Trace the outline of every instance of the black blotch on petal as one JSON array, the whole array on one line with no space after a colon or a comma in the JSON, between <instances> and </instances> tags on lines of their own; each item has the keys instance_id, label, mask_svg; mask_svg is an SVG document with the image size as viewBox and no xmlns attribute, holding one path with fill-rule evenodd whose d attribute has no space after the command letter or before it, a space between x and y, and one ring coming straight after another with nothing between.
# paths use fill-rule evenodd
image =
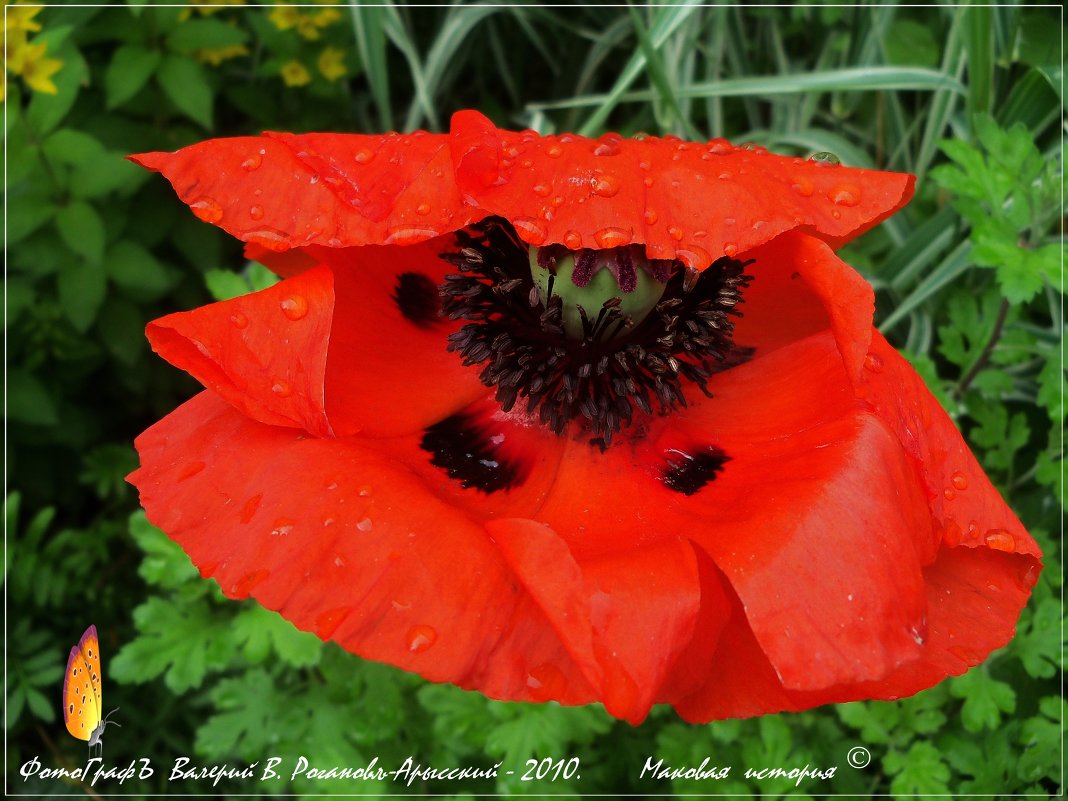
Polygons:
<instances>
[{"instance_id":1,"label":"black blotch on petal","mask_svg":"<svg viewBox=\"0 0 1068 801\"><path fill-rule=\"evenodd\" d=\"M730 457L720 449L709 446L692 453L671 448L667 453L667 462L663 475L663 482L668 488L689 496L694 494L717 477Z\"/></svg>"},{"instance_id":2,"label":"black blotch on petal","mask_svg":"<svg viewBox=\"0 0 1068 801\"><path fill-rule=\"evenodd\" d=\"M521 482L523 478L519 465L504 458L485 434L468 415L455 414L427 428L420 442L421 447L431 454L431 463L445 470L449 477L458 480L465 489L473 488L488 494L501 490L506 490Z\"/></svg>"},{"instance_id":3,"label":"black blotch on petal","mask_svg":"<svg viewBox=\"0 0 1068 801\"><path fill-rule=\"evenodd\" d=\"M397 284L392 296L400 312L406 319L420 327L430 327L439 321L441 307L437 285L426 275L413 272L405 272L397 276Z\"/></svg>"},{"instance_id":4,"label":"black blotch on petal","mask_svg":"<svg viewBox=\"0 0 1068 801\"><path fill-rule=\"evenodd\" d=\"M713 363L710 369L710 374L716 374L746 363L752 359L756 352L756 348L745 346L736 346L728 351L723 360L717 363Z\"/></svg>"}]
</instances>

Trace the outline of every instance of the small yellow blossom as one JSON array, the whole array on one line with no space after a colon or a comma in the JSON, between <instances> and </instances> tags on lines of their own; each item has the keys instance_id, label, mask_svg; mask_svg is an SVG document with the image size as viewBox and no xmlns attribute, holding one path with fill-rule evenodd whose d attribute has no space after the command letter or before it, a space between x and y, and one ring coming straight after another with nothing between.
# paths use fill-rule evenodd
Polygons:
<instances>
[{"instance_id":1,"label":"small yellow blossom","mask_svg":"<svg viewBox=\"0 0 1068 801\"><path fill-rule=\"evenodd\" d=\"M4 30L9 34L13 31L36 32L41 30L41 25L33 19L41 11L43 7L7 6L6 9Z\"/></svg>"},{"instance_id":2,"label":"small yellow blossom","mask_svg":"<svg viewBox=\"0 0 1068 801\"><path fill-rule=\"evenodd\" d=\"M250 51L245 44L234 44L226 46L214 48L205 48L197 50L195 54L195 58L202 63L207 63L217 68L223 61L233 58L248 55Z\"/></svg>"},{"instance_id":3,"label":"small yellow blossom","mask_svg":"<svg viewBox=\"0 0 1068 801\"><path fill-rule=\"evenodd\" d=\"M345 63L345 54L343 50L327 46L320 54L317 61L317 65L320 72L326 79L332 82L346 75L347 71Z\"/></svg>"},{"instance_id":4,"label":"small yellow blossom","mask_svg":"<svg viewBox=\"0 0 1068 801\"><path fill-rule=\"evenodd\" d=\"M205 16L209 16L225 9L226 6L241 5L245 5L246 0L189 0L189 7L183 10L179 18L180 21L184 21L190 18L194 10L199 14Z\"/></svg>"},{"instance_id":5,"label":"small yellow blossom","mask_svg":"<svg viewBox=\"0 0 1068 801\"><path fill-rule=\"evenodd\" d=\"M312 20L317 27L324 28L337 22L342 19L342 13L333 8L325 8L312 15Z\"/></svg>"},{"instance_id":6,"label":"small yellow blossom","mask_svg":"<svg viewBox=\"0 0 1068 801\"><path fill-rule=\"evenodd\" d=\"M290 60L281 68L281 76L286 85L292 87L302 86L308 84L311 80L311 75L307 69L300 61L294 60Z\"/></svg>"},{"instance_id":7,"label":"small yellow blossom","mask_svg":"<svg viewBox=\"0 0 1068 801\"><path fill-rule=\"evenodd\" d=\"M16 74L20 75L28 86L35 91L56 95L59 90L50 78L64 65L61 60L44 57L48 44L27 44L19 49L12 58L7 61L7 68Z\"/></svg>"},{"instance_id":8,"label":"small yellow blossom","mask_svg":"<svg viewBox=\"0 0 1068 801\"><path fill-rule=\"evenodd\" d=\"M275 6L269 14L268 19L278 30L282 31L290 29L297 25L302 16L297 8L290 6Z\"/></svg>"},{"instance_id":9,"label":"small yellow blossom","mask_svg":"<svg viewBox=\"0 0 1068 801\"><path fill-rule=\"evenodd\" d=\"M300 15L297 20L296 27L298 34L305 39L309 41L314 41L320 38L320 31L313 18L305 15Z\"/></svg>"}]
</instances>

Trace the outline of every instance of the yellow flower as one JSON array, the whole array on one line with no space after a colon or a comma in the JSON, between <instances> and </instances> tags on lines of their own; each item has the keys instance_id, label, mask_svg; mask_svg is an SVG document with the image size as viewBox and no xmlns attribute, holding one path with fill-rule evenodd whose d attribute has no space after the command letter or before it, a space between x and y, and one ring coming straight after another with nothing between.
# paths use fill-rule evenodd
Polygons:
<instances>
[{"instance_id":1,"label":"yellow flower","mask_svg":"<svg viewBox=\"0 0 1068 801\"><path fill-rule=\"evenodd\" d=\"M302 86L308 84L311 80L311 75L307 69L300 61L294 60L290 60L281 68L281 76L286 85L292 87Z\"/></svg>"},{"instance_id":2,"label":"yellow flower","mask_svg":"<svg viewBox=\"0 0 1068 801\"><path fill-rule=\"evenodd\" d=\"M41 25L33 19L41 11L43 7L7 6L6 10L4 30L9 33L13 31L35 32L41 30Z\"/></svg>"},{"instance_id":3,"label":"yellow flower","mask_svg":"<svg viewBox=\"0 0 1068 801\"><path fill-rule=\"evenodd\" d=\"M189 4L189 8L184 9L179 18L180 21L184 21L190 18L194 10L201 15L208 16L223 10L226 6L239 5L245 5L246 0L188 0Z\"/></svg>"},{"instance_id":4,"label":"yellow flower","mask_svg":"<svg viewBox=\"0 0 1068 801\"><path fill-rule=\"evenodd\" d=\"M290 6L277 6L268 14L268 19L277 29L282 31L287 30L296 26L301 18L301 14L297 8Z\"/></svg>"},{"instance_id":5,"label":"yellow flower","mask_svg":"<svg viewBox=\"0 0 1068 801\"><path fill-rule=\"evenodd\" d=\"M325 8L315 13L312 17L314 23L317 27L324 28L342 19L342 14L337 10L333 8Z\"/></svg>"},{"instance_id":6,"label":"yellow flower","mask_svg":"<svg viewBox=\"0 0 1068 801\"><path fill-rule=\"evenodd\" d=\"M300 15L297 20L296 25L297 31L299 35L307 40L314 41L320 39L320 31L313 18L304 15Z\"/></svg>"},{"instance_id":7,"label":"yellow flower","mask_svg":"<svg viewBox=\"0 0 1068 801\"><path fill-rule=\"evenodd\" d=\"M326 79L332 82L346 75L347 71L345 63L345 54L343 50L327 46L320 54L317 61L317 65L320 72Z\"/></svg>"},{"instance_id":8,"label":"yellow flower","mask_svg":"<svg viewBox=\"0 0 1068 801\"><path fill-rule=\"evenodd\" d=\"M232 45L214 48L205 48L197 50L195 54L195 58L202 63L208 63L216 68L224 61L233 58L248 55L250 51L244 44L234 44Z\"/></svg>"},{"instance_id":9,"label":"yellow flower","mask_svg":"<svg viewBox=\"0 0 1068 801\"><path fill-rule=\"evenodd\" d=\"M20 75L28 86L35 91L51 94L57 94L58 90L51 78L64 64L61 60L44 57L48 45L43 43L38 45L32 44L27 44L19 49L7 63L7 67L13 72Z\"/></svg>"}]
</instances>

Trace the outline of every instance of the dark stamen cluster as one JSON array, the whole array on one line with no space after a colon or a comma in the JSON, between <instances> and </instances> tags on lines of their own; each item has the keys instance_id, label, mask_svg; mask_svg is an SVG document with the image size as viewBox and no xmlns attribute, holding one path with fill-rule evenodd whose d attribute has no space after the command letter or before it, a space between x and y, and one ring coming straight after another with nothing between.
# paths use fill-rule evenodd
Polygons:
<instances>
[{"instance_id":1,"label":"dark stamen cluster","mask_svg":"<svg viewBox=\"0 0 1068 801\"><path fill-rule=\"evenodd\" d=\"M607 299L599 310L581 310L583 338L568 337L563 328L561 298L553 292L550 278L548 303L543 305L531 278L526 246L507 222L493 217L458 233L458 250L442 255L461 272L447 276L441 289L444 313L451 318L470 321L449 336L449 350L459 353L465 365L485 364L479 377L485 385L496 388L496 399L506 412L524 397L528 415L537 412L542 422L561 434L573 418L584 417L595 440L610 444L614 434L631 422L635 408L652 415L655 403L662 414L686 403L680 379L690 379L708 396L707 378L732 363L732 316L751 277L744 274L745 263L723 257L698 274L675 262L661 300L644 320L637 323L620 313L618 298Z\"/></svg>"}]
</instances>

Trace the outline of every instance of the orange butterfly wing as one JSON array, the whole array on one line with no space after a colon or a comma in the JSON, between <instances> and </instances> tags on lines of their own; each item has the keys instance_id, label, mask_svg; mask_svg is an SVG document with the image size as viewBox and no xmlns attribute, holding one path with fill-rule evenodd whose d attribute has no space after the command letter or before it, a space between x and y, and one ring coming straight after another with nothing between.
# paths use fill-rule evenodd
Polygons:
<instances>
[{"instance_id":1,"label":"orange butterfly wing","mask_svg":"<svg viewBox=\"0 0 1068 801\"><path fill-rule=\"evenodd\" d=\"M88 741L102 719L101 664L97 632L94 624L87 629L78 644L71 649L64 680L63 701L64 720L69 733L79 739Z\"/></svg>"}]
</instances>

